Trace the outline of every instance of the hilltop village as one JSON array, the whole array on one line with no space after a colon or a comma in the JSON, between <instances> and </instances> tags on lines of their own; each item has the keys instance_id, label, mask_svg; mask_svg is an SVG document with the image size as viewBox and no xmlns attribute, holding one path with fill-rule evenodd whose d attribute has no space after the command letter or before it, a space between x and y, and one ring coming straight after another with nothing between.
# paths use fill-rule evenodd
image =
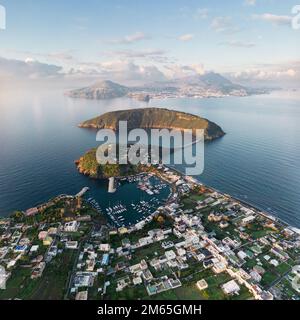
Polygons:
<instances>
[{"instance_id":1,"label":"hilltop village","mask_svg":"<svg viewBox=\"0 0 300 320\"><path fill-rule=\"evenodd\" d=\"M231 197L206 186L193 179L164 166L155 166L143 175L154 176L170 186L171 193L168 199L144 219L130 226L116 226L106 214L86 200L87 188L75 196L61 195L40 206L21 212L15 212L10 218L0 219L0 299L61 299L84 300L135 299L192 299L196 300L207 299L253 299L260 300L289 299L298 300L300 296L300 231L273 217ZM128 177L127 184L132 182L134 177Z\"/></svg>"}]
</instances>

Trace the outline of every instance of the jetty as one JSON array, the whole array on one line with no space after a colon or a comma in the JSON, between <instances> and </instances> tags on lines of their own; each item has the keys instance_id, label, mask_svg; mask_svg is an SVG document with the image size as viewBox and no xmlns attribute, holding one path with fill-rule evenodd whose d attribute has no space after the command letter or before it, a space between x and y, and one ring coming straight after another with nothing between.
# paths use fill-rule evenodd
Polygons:
<instances>
[{"instance_id":1,"label":"jetty","mask_svg":"<svg viewBox=\"0 0 300 320\"><path fill-rule=\"evenodd\" d=\"M84 187L80 192L76 194L76 197L82 197L85 193L89 191L89 187Z\"/></svg>"}]
</instances>

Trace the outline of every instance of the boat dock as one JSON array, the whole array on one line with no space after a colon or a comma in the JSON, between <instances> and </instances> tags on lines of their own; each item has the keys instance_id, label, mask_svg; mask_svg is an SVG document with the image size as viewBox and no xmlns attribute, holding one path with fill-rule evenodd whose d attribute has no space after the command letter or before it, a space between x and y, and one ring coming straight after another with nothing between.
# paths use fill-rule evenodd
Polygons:
<instances>
[{"instance_id":1,"label":"boat dock","mask_svg":"<svg viewBox=\"0 0 300 320\"><path fill-rule=\"evenodd\" d=\"M76 197L82 197L85 193L89 191L89 187L84 187L80 192L76 194Z\"/></svg>"}]
</instances>

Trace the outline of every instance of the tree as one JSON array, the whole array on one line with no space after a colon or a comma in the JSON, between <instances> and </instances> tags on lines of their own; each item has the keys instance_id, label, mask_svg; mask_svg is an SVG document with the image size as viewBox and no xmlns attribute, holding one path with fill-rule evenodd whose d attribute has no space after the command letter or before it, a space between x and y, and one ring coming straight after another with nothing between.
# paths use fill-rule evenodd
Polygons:
<instances>
[{"instance_id":1,"label":"tree","mask_svg":"<svg viewBox=\"0 0 300 320\"><path fill-rule=\"evenodd\" d=\"M159 224L164 224L165 220L163 216L159 215L161 216L158 216L157 221Z\"/></svg>"}]
</instances>

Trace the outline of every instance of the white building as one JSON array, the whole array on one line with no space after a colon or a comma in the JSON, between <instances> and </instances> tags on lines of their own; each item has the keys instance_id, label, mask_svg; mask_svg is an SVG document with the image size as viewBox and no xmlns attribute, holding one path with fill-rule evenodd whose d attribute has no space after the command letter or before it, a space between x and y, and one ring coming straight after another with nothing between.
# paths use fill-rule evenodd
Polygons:
<instances>
[{"instance_id":1,"label":"white building","mask_svg":"<svg viewBox=\"0 0 300 320\"><path fill-rule=\"evenodd\" d=\"M242 219L242 224L245 225L252 223L256 218L254 215L249 215L251 216L248 216Z\"/></svg>"},{"instance_id":2,"label":"white building","mask_svg":"<svg viewBox=\"0 0 300 320\"><path fill-rule=\"evenodd\" d=\"M240 290L240 288L238 284L237 284L235 280L232 280L228 282L223 285L222 284L222 289L224 292L224 293L229 295L232 294L238 294Z\"/></svg>"},{"instance_id":3,"label":"white building","mask_svg":"<svg viewBox=\"0 0 300 320\"><path fill-rule=\"evenodd\" d=\"M79 223L76 221L70 221L72 222L67 222L64 226L64 231L67 232L75 232L77 231L79 227Z\"/></svg>"},{"instance_id":4,"label":"white building","mask_svg":"<svg viewBox=\"0 0 300 320\"><path fill-rule=\"evenodd\" d=\"M197 286L200 291L204 290L208 288L208 285L205 279L201 279L203 280L199 280L197 283Z\"/></svg>"},{"instance_id":5,"label":"white building","mask_svg":"<svg viewBox=\"0 0 300 320\"><path fill-rule=\"evenodd\" d=\"M176 255L174 251L172 250L168 250L170 251L166 251L165 254L167 260L172 260L176 258Z\"/></svg>"},{"instance_id":6,"label":"white building","mask_svg":"<svg viewBox=\"0 0 300 320\"><path fill-rule=\"evenodd\" d=\"M111 248L110 244L100 244L99 249L100 251L105 252L109 252Z\"/></svg>"},{"instance_id":7,"label":"white building","mask_svg":"<svg viewBox=\"0 0 300 320\"><path fill-rule=\"evenodd\" d=\"M76 250L78 247L78 241L67 241L65 245L66 249L71 249Z\"/></svg>"}]
</instances>

